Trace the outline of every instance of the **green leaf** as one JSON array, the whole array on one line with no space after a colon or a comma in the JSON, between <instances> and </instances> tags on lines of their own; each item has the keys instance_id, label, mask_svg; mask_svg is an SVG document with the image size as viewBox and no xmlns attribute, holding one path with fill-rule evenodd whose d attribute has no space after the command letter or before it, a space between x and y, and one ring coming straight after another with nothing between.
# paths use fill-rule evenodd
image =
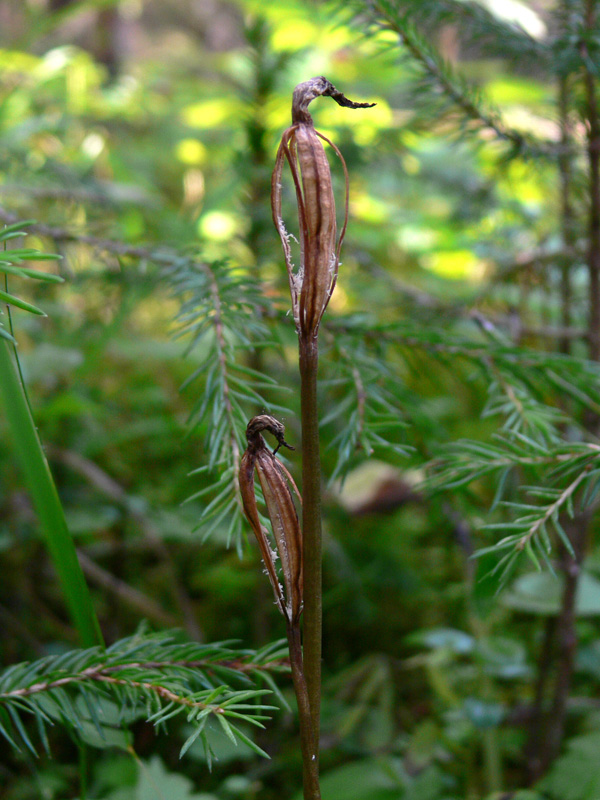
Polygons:
<instances>
[{"instance_id":1,"label":"green leaf","mask_svg":"<svg viewBox=\"0 0 600 800\"><path fill-rule=\"evenodd\" d=\"M517 578L510 588L502 595L501 600L503 604L515 610L545 616L551 616L559 613L562 604L563 578L546 572L540 573L528 573ZM586 571L581 572L578 584L576 599L576 614L580 617L600 616L600 581Z\"/></svg>"},{"instance_id":2,"label":"green leaf","mask_svg":"<svg viewBox=\"0 0 600 800\"><path fill-rule=\"evenodd\" d=\"M389 773L387 759L366 758L361 760L348 764L323 774L321 780L322 797L328 800L398 800L405 797L404 790L405 785L401 778ZM303 794L297 793L292 800L301 800Z\"/></svg>"},{"instance_id":3,"label":"green leaf","mask_svg":"<svg viewBox=\"0 0 600 800\"><path fill-rule=\"evenodd\" d=\"M465 654L473 652L475 644L474 638L470 635L461 631L449 628L435 628L418 631L408 635L405 640L409 645L425 647L432 649L446 649L458 654Z\"/></svg>"},{"instance_id":4,"label":"green leaf","mask_svg":"<svg viewBox=\"0 0 600 800\"><path fill-rule=\"evenodd\" d=\"M9 264L5 264L0 260L0 272L13 275L19 277L24 276L45 282L54 283L63 283L65 279L60 276L49 273L39 271L21 267L12 266ZM0 259L2 254L2 251L0 251Z\"/></svg>"},{"instance_id":5,"label":"green leaf","mask_svg":"<svg viewBox=\"0 0 600 800\"><path fill-rule=\"evenodd\" d=\"M505 715L505 710L499 703L495 703L471 697L472 698L466 698L463 704L463 710L465 715L474 726L480 730L485 730L498 727Z\"/></svg>"},{"instance_id":6,"label":"green leaf","mask_svg":"<svg viewBox=\"0 0 600 800\"><path fill-rule=\"evenodd\" d=\"M21 229L36 222L35 220L31 219L17 222L6 226L0 230L0 242L14 237L14 233L18 236L27 236L29 232L21 230Z\"/></svg>"},{"instance_id":7,"label":"green leaf","mask_svg":"<svg viewBox=\"0 0 600 800\"><path fill-rule=\"evenodd\" d=\"M178 773L168 771L159 756L154 756L148 761L139 761L138 780L131 796L133 800L196 800L218 800L215 796L207 793L194 791L194 784L191 779Z\"/></svg>"},{"instance_id":8,"label":"green leaf","mask_svg":"<svg viewBox=\"0 0 600 800\"><path fill-rule=\"evenodd\" d=\"M33 305L16 297L15 296L4 291L0 290L0 300L10 305L20 308L36 315L46 316L45 312Z\"/></svg>"},{"instance_id":9,"label":"green leaf","mask_svg":"<svg viewBox=\"0 0 600 800\"><path fill-rule=\"evenodd\" d=\"M63 509L43 450L15 367L6 343L0 340L0 405L4 410L18 460L46 539L46 543L59 577L66 602L83 644L89 646L102 643L103 639L84 576L80 566L72 538L68 530Z\"/></svg>"},{"instance_id":10,"label":"green leaf","mask_svg":"<svg viewBox=\"0 0 600 800\"><path fill-rule=\"evenodd\" d=\"M600 733L593 732L588 734L574 738L567 743L566 752L555 761L549 773L538 785L541 791L550 795L553 800L596 800L600 795L600 765L598 759L598 753L600 749Z\"/></svg>"}]
</instances>

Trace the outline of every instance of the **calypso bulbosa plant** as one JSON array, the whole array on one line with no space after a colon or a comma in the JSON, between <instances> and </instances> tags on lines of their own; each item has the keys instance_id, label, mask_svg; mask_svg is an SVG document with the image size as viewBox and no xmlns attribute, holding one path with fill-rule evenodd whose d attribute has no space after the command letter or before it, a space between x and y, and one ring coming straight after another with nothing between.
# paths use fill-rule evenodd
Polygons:
<instances>
[{"instance_id":1,"label":"calypso bulbosa plant","mask_svg":"<svg viewBox=\"0 0 600 800\"><path fill-rule=\"evenodd\" d=\"M327 96L346 108L368 108L375 104L351 102L325 78L320 76L300 84L294 89L292 105L292 124L282 135L272 179L271 203L274 222L281 239L288 274L294 319L299 340L299 361L301 385L302 458L302 499L288 471L275 455L280 446L291 447L284 441L284 425L268 415L260 415L250 420L246 433L248 447L242 459L239 478L245 513L257 538L266 570L274 591L276 602L285 619L294 687L299 711L305 800L320 800L319 771L322 623L321 554L321 486L317 394L318 344L319 327L337 281L340 250L348 222L349 186L347 169L340 151L327 137L315 130L308 106L316 97ZM293 265L290 238L282 217L282 185L284 165L288 164L296 194L299 228L300 262L297 268ZM329 145L342 162L345 179L344 214L339 236L331 171L323 142ZM272 548L268 532L260 522L254 488L255 471L259 478L276 548ZM279 446L272 453L261 435L266 430L276 437ZM291 489L302 503L302 525L301 529ZM275 564L277 555L281 563L282 587ZM300 626L301 613L303 617L302 640Z\"/></svg>"}]
</instances>

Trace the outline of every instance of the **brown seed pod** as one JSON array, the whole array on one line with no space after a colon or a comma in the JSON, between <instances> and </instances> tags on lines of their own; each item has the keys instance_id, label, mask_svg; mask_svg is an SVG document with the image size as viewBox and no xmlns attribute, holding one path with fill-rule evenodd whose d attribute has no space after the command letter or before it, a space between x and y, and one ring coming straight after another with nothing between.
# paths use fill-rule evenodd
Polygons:
<instances>
[{"instance_id":1,"label":"brown seed pod","mask_svg":"<svg viewBox=\"0 0 600 800\"><path fill-rule=\"evenodd\" d=\"M348 175L344 159L335 145L316 130L308 110L309 103L318 96L330 96L341 105L352 108L370 107L375 104L351 102L335 89L329 81L321 76L298 85L294 90L292 108L292 125L283 134L272 179L272 206L273 220L281 238L289 279L294 317L298 334L309 340L317 336L319 325L335 286L339 264L339 254L348 219ZM290 236L283 223L281 201L282 179L284 160L289 164L297 197L300 240L300 265L296 271L292 261ZM336 212L331 172L322 142L327 142L341 160L345 178L344 219L341 232L337 237Z\"/></svg>"},{"instance_id":2,"label":"brown seed pod","mask_svg":"<svg viewBox=\"0 0 600 800\"><path fill-rule=\"evenodd\" d=\"M267 573L273 588L277 604L289 624L294 625L298 622L302 609L303 582L302 577L302 541L299 520L289 485L299 495L291 474L269 449L260 432L266 430L273 434L278 442L277 450L281 445L294 449L284 441L284 426L274 418L267 415L260 415L250 420L246 432L248 446L241 461L239 476L240 489L246 516L256 536ZM254 478L255 469L259 479L272 529L277 552L273 551L267 530L260 522L255 493ZM284 586L279 583L275 562L277 554L281 561Z\"/></svg>"}]
</instances>

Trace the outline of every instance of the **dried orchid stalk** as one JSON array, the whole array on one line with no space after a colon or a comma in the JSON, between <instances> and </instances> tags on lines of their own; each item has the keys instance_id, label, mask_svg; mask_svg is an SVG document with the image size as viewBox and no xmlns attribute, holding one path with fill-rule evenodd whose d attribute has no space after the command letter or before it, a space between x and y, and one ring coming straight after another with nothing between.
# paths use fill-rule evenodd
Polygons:
<instances>
[{"instance_id":1,"label":"dried orchid stalk","mask_svg":"<svg viewBox=\"0 0 600 800\"><path fill-rule=\"evenodd\" d=\"M274 222L281 239L288 274L294 319L299 339L299 361L301 384L303 514L302 521L304 600L303 625L303 662L312 727L317 774L320 719L322 628L322 598L321 489L317 389L318 353L318 329L337 282L340 250L348 219L349 181L344 159L335 145L316 130L308 110L310 102L320 96L329 96L342 106L353 108L368 108L375 104L351 102L321 75L299 85L294 89L292 105L292 125L283 134L273 173L271 202ZM283 168L287 161L296 193L299 225L300 264L296 269L293 263L290 238L282 217L282 186ZM329 144L342 163L345 179L344 216L339 237L331 172L322 141ZM307 790L307 766L305 758L305 800L311 800L320 796Z\"/></svg>"},{"instance_id":2,"label":"dried orchid stalk","mask_svg":"<svg viewBox=\"0 0 600 800\"><path fill-rule=\"evenodd\" d=\"M305 797L310 800L320 800L317 750L303 665L300 628L300 618L303 606L302 539L298 517L290 485L302 502L292 476L275 455L281 445L293 449L284 439L285 428L281 423L269 415L259 415L250 420L246 430L248 446L241 460L239 481L245 514L257 539L266 571L272 586L277 604L285 619L294 687L299 711ZM255 492L255 472L259 480L272 529L275 551L268 531L260 520ZM272 453L261 434L266 430L277 439L278 446ZM276 563L278 557L280 561L283 578L283 587L279 580Z\"/></svg>"}]
</instances>

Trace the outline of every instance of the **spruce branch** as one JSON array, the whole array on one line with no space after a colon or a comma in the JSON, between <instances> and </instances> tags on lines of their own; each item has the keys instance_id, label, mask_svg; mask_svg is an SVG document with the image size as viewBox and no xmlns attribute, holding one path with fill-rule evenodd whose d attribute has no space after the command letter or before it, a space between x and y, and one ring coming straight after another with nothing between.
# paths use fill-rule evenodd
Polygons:
<instances>
[{"instance_id":1,"label":"spruce branch","mask_svg":"<svg viewBox=\"0 0 600 800\"><path fill-rule=\"evenodd\" d=\"M266 713L275 707L263 704L262 697L271 690L254 688L261 676L288 670L280 648L269 647L257 652L237 651L222 644L206 645L177 641L176 637L160 634L136 634L114 644L106 650L96 647L43 658L34 662L14 665L0 673L0 734L15 748L20 749L19 738L32 753L36 751L23 721L28 716L35 718L43 744L47 748L46 727L58 722L75 733L81 729L80 712L76 705L77 696L84 698L94 724L100 731L103 723L100 702L109 698L119 706L121 718L125 721L141 711L156 726L182 714L194 725L194 732L182 748L182 754L199 736L209 748L205 727L208 717L217 717L233 739L245 741L257 752L265 754L236 727L236 720L241 719L261 728Z\"/></svg>"},{"instance_id":2,"label":"spruce branch","mask_svg":"<svg viewBox=\"0 0 600 800\"><path fill-rule=\"evenodd\" d=\"M400 434L407 427L406 410L412 403L401 373L388 365L391 357L389 346L374 339L365 341L363 334L350 331L332 333L332 328L326 327L324 333L327 346L323 354L328 378L322 381L328 411L319 423L324 430L332 430L334 434L327 449L337 451L335 466L330 477L330 482L344 477L358 452L367 457L378 451L405 457L412 449L399 441Z\"/></svg>"},{"instance_id":3,"label":"spruce branch","mask_svg":"<svg viewBox=\"0 0 600 800\"><path fill-rule=\"evenodd\" d=\"M185 354L193 356L197 350L202 354L200 362L181 388L189 387L202 378L203 391L193 407L190 419L193 428L206 424L205 446L209 463L191 474L217 474L217 480L192 495L187 502L209 495L213 497L201 514L199 525L207 536L220 524L228 520L228 538L241 547L241 524L243 509L238 480L242 443L238 431L245 426L250 410L257 406L288 412L284 407L268 402L263 395L263 389L278 390L277 380L244 364L247 351L266 341L267 329L262 319L267 302L263 296L259 282L244 271L222 262L206 264L184 259L167 269L166 274L174 295L180 301L177 336L189 339Z\"/></svg>"},{"instance_id":4,"label":"spruce branch","mask_svg":"<svg viewBox=\"0 0 600 800\"><path fill-rule=\"evenodd\" d=\"M414 3L407 6L389 0L366 0L353 5L356 22L364 27L365 17L370 25L370 31L388 31L397 35L410 60L419 69L422 81L415 96L423 100L423 91L439 105L440 96L445 97L452 107L458 109L466 120L471 123L473 129L493 131L497 140L511 144L513 155L534 155L555 157L559 149L554 143L538 139L529 134L514 129L505 123L500 112L496 109L449 64L427 40L415 23Z\"/></svg>"},{"instance_id":5,"label":"spruce branch","mask_svg":"<svg viewBox=\"0 0 600 800\"><path fill-rule=\"evenodd\" d=\"M203 361L184 384L184 388L200 377L204 377L205 389L203 396L194 406L191 419L196 426L211 418L205 443L210 456L207 472L218 472L218 480L187 500L193 500L212 491L218 499L205 507L199 523L207 536L225 520L229 519L228 539L241 546L241 529L242 507L237 480L241 443L237 432L247 419L249 409L258 405L276 411L289 412L285 407L267 402L262 393L263 388L275 389L278 381L263 373L245 366L241 352L259 346L266 338L266 326L261 322L267 302L260 289L259 283L242 270L222 262L206 263L192 255L171 248L130 245L124 242L37 223L29 223L29 232L61 242L77 242L101 251L154 263L161 268L163 277L171 285L173 294L181 300L181 308L177 318L179 325L178 336L188 336L191 340L187 349L188 355L212 333L209 351ZM0 219L15 225L17 217L0 206Z\"/></svg>"},{"instance_id":6,"label":"spruce branch","mask_svg":"<svg viewBox=\"0 0 600 800\"><path fill-rule=\"evenodd\" d=\"M564 54L559 56L561 85L559 103L563 138L568 137L568 74L579 58L573 58L573 42L578 44L585 101L584 117L587 129L587 148L588 164L587 189L589 194L587 266L588 270L588 339L590 358L597 362L600 358L600 124L596 91L598 46L597 45L597 4L592 0L585 0L576 7L566 2L559 3L557 15L560 19L563 38L570 39ZM589 487L575 515L572 500L569 495L570 535L564 534L564 546L560 561L560 567L564 577L561 607L555 630L558 647L558 662L551 701L543 738L529 747L532 757L529 763L530 775L535 780L546 771L559 753L565 730L567 702L570 693L578 639L575 608L581 569L587 546L591 516L590 498L596 494L596 480ZM562 205L563 237L567 240L573 236L570 203L570 164L566 159L559 163L562 182ZM570 312L571 290L567 264L562 280L563 316ZM597 435L598 429L598 413L588 425ZM576 476L565 492L575 485L580 476ZM559 526L558 512L554 518L555 527ZM569 35L578 29L578 34L573 37ZM593 470L593 465L589 464L588 469Z\"/></svg>"},{"instance_id":7,"label":"spruce branch","mask_svg":"<svg viewBox=\"0 0 600 800\"><path fill-rule=\"evenodd\" d=\"M537 511L537 518L533 519L529 528L519 541L517 545L517 550L522 550L528 547L533 538L543 532L545 527L551 522L553 522L568 551L572 553L572 546L567 536L563 534L562 527L558 521L558 515L567 504L572 504L572 500L573 496L580 485L587 477L587 472L585 471L577 475L575 479L566 487L562 490L554 502L549 503L546 507ZM516 521L526 521L527 516ZM538 512L543 509L542 515Z\"/></svg>"},{"instance_id":8,"label":"spruce branch","mask_svg":"<svg viewBox=\"0 0 600 800\"><path fill-rule=\"evenodd\" d=\"M209 274L210 290L214 310L213 321L217 357L222 383L222 395L228 429L228 445L231 455L235 501L239 511L243 510L238 476L240 460L240 450L238 442L232 403L232 392L226 354L227 348L224 330L222 307L219 288L213 271Z\"/></svg>"},{"instance_id":9,"label":"spruce branch","mask_svg":"<svg viewBox=\"0 0 600 800\"><path fill-rule=\"evenodd\" d=\"M505 536L497 543L479 550L476 555L507 552L499 561L494 572L503 568L502 577L506 577L520 553L525 552L538 570L544 564L551 569L549 558L552 548L551 531L568 553L572 553L572 545L561 521L563 514L572 519L574 515L574 499L578 494L580 511L588 511L597 507L600 493L600 445L593 443L541 443L523 435L513 434L513 438L495 437L497 444L468 441L458 442L444 450L439 460L429 464L432 473L426 486L433 491L455 490L490 475L498 474L498 484L494 506L502 507L510 513L510 520L484 525L484 529L503 532ZM511 502L502 500L502 495L509 473L524 471L534 479L533 485L522 484L520 488L531 498L528 502Z\"/></svg>"},{"instance_id":10,"label":"spruce branch","mask_svg":"<svg viewBox=\"0 0 600 800\"><path fill-rule=\"evenodd\" d=\"M552 50L548 42L541 36L534 37L518 24L495 13L487 6L476 0L422 0L417 4L407 0L395 0L393 8L396 13L410 13L412 20L431 37L445 25L458 25L460 39L468 41L471 46L475 45L488 56L493 54L505 59L509 58L522 65L524 61L538 68L543 67L551 69Z\"/></svg>"},{"instance_id":11,"label":"spruce branch","mask_svg":"<svg viewBox=\"0 0 600 800\"><path fill-rule=\"evenodd\" d=\"M381 348L384 342L409 363L415 352L427 354L432 360L432 365L438 362L444 363L449 356L456 357L459 362L478 365L488 382L500 375L511 384L520 386L531 395L532 400L542 403L558 389L560 393L567 393L582 407L600 414L600 368L595 362L559 353L536 350L530 347L516 345L496 337L483 339L474 332L471 338L456 335L451 327L445 329L434 323L423 325L408 321L381 324L372 318L357 315L353 317L338 317L327 322L328 334L342 341L363 342L365 348Z\"/></svg>"}]
</instances>

